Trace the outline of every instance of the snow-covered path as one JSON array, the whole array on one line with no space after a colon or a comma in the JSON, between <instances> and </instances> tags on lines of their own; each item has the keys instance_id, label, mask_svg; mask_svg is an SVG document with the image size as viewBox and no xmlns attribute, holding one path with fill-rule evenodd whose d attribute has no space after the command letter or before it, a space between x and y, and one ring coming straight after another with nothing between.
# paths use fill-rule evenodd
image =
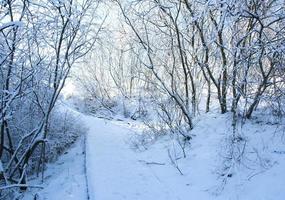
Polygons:
<instances>
[{"instance_id":1,"label":"snow-covered path","mask_svg":"<svg viewBox=\"0 0 285 200\"><path fill-rule=\"evenodd\" d=\"M187 150L187 155L186 159L181 159L181 152L169 137L160 138L144 152L137 152L132 150L129 141L136 131L140 131L139 123L125 121L121 122L114 120L106 120L73 111L85 124L89 128L84 145L82 138L54 163L49 164L48 169L45 173L46 179L43 190L36 189L29 192L23 200L31 200L36 193L40 200L59 200L63 199L86 200L89 195L89 200L186 200L190 199L209 200L251 200L255 199L270 200L283 200L285 196L284 189L284 175L283 171L285 164L284 155L275 153L276 148L282 150L283 145L279 146L272 142L265 155L272 160L273 166L259 174L254 171L250 173L236 170L234 176L228 179L221 193L217 193L223 185L217 174L217 170L220 165L220 158L219 151L223 146L223 139L227 133L226 131L227 117L223 116L217 117L209 115L203 117L203 123L198 123L192 133L198 136L192 140ZM265 131L257 132L259 126L250 125L246 130L254 135L255 140L264 135ZM171 163L168 154L169 150L175 153L179 167L183 173L183 177ZM85 177L89 180L87 185ZM89 194L85 195L88 188ZM38 184L36 180L32 184Z\"/></svg>"},{"instance_id":2,"label":"snow-covered path","mask_svg":"<svg viewBox=\"0 0 285 200\"><path fill-rule=\"evenodd\" d=\"M106 120L99 119L92 117L86 117L86 122L89 129L87 140L87 168L89 191L91 200L119 200L123 199L132 200L145 200L149 199L164 200L174 200L179 198L175 196L175 193L165 186L158 177L156 177L151 168L140 162L138 156L135 152L131 151L129 145L126 145L126 139L128 139L129 130Z\"/></svg>"},{"instance_id":3,"label":"snow-covered path","mask_svg":"<svg viewBox=\"0 0 285 200\"><path fill-rule=\"evenodd\" d=\"M231 178L220 195L215 195L221 186L214 172L217 168L219 161L215 158L219 158L218 154L223 136L226 132L223 124L227 124L226 115L215 119L209 115L207 119L204 116L202 126L197 125L193 133L199 135L191 143L191 148L186 159L179 160L179 166L184 175L182 177L175 168L171 165L167 154L167 150L172 148L170 141L159 140L146 151L141 153L133 151L127 141L134 132L125 122L119 122L100 119L85 115L84 120L89 128L86 145L87 147L87 171L89 190L91 200L184 200L193 199L208 200L212 199L221 200L243 200L262 199L266 200L277 199L284 199L284 192L281 192L284 185L281 178L276 178L276 174L281 170L283 161L279 160L280 165L275 165L274 170L265 172L258 177L252 180L248 180L246 173L235 176ZM148 165L142 161L163 163L166 165ZM267 182L275 182L279 183L273 187L268 187ZM208 134L209 127L211 127L215 134Z\"/></svg>"}]
</instances>

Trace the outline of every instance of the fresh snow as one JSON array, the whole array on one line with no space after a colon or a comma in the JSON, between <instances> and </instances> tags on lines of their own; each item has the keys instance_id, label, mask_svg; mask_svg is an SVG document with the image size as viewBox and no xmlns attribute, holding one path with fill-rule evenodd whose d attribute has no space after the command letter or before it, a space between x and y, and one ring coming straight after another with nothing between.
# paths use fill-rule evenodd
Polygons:
<instances>
[{"instance_id":1,"label":"fresh snow","mask_svg":"<svg viewBox=\"0 0 285 200\"><path fill-rule=\"evenodd\" d=\"M13 22L9 22L0 24L0 31L1 31L11 26L16 26L20 27L24 24L23 23L19 21L15 21Z\"/></svg>"},{"instance_id":2,"label":"fresh snow","mask_svg":"<svg viewBox=\"0 0 285 200\"><path fill-rule=\"evenodd\" d=\"M154 170L141 162L140 161L140 156L131 150L126 143L130 133L130 130L116 125L109 121L89 117L86 121L90 128L87 143L87 161L90 193L91 199L111 200L128 199L132 200L145 199L165 200L170 199L179 199L179 195L175 194L175 189L167 186L156 174Z\"/></svg>"},{"instance_id":3,"label":"fresh snow","mask_svg":"<svg viewBox=\"0 0 285 200\"><path fill-rule=\"evenodd\" d=\"M48 165L46 170L44 174L45 178L43 185L43 189L41 190L30 189L25 195L24 200L29 200L33 199L36 194L38 200L62 200L66 199L71 200L83 200L87 199L86 186L86 180L84 170L84 143L83 139L78 140L71 149L59 158L57 162ZM39 184L39 180L31 180L30 185Z\"/></svg>"},{"instance_id":4,"label":"fresh snow","mask_svg":"<svg viewBox=\"0 0 285 200\"><path fill-rule=\"evenodd\" d=\"M196 124L192 134L197 135L191 140L191 144L186 150L188 156L184 159L175 139L168 136L161 137L153 144L147 147L145 151L133 150L131 139L142 133L140 122L129 121L107 120L81 114L81 118L89 129L86 138L86 164L84 160L84 142L82 138L73 148L60 158L58 162L49 166L45 176L49 177L44 185L44 189L37 191L41 199L74 199L83 200L87 199L96 200L187 200L191 199L208 200L285 200L285 177L284 173L285 161L285 147L280 135L274 126L257 124L248 121L243 129L246 134L247 144L245 150L246 156L241 164L234 165L231 170L232 177L224 178L220 173L228 172L223 169L225 157L224 153L227 147L227 139L231 132L229 121L230 115L209 114L203 115L196 119ZM168 155L168 150L173 157L179 158L176 162L183 175L172 164ZM264 140L268 141L266 146ZM85 176L85 166L87 175Z\"/></svg>"}]
</instances>

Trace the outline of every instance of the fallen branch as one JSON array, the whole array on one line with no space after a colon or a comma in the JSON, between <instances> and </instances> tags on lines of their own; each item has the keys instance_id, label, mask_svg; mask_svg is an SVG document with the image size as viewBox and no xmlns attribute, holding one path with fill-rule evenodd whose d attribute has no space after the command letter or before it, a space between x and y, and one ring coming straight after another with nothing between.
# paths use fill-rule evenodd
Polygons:
<instances>
[{"instance_id":1,"label":"fallen branch","mask_svg":"<svg viewBox=\"0 0 285 200\"><path fill-rule=\"evenodd\" d=\"M34 185L20 184L11 184L13 185L9 185L1 187L0 186L0 191L3 190L12 188L16 187L20 187L33 188L38 188L43 189L44 187L38 185Z\"/></svg>"},{"instance_id":2,"label":"fallen branch","mask_svg":"<svg viewBox=\"0 0 285 200\"><path fill-rule=\"evenodd\" d=\"M149 162L142 160L138 160L138 161L148 165L165 165L165 163L153 162Z\"/></svg>"}]
</instances>

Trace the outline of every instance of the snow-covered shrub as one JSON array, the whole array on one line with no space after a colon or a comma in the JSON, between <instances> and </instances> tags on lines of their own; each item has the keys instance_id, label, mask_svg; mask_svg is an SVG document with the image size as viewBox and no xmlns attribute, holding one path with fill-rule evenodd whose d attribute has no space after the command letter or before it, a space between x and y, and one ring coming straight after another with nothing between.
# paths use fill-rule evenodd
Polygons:
<instances>
[{"instance_id":1,"label":"snow-covered shrub","mask_svg":"<svg viewBox=\"0 0 285 200\"><path fill-rule=\"evenodd\" d=\"M159 138L166 135L167 133L162 129L158 130L157 128L150 129L152 128L146 128L145 130L139 133L134 134L130 139L130 144L131 148L135 150L142 151L147 150L150 145L154 144L157 140Z\"/></svg>"},{"instance_id":2,"label":"snow-covered shrub","mask_svg":"<svg viewBox=\"0 0 285 200\"><path fill-rule=\"evenodd\" d=\"M48 128L48 132L46 145L44 155L45 153L45 162L54 162L62 154L81 136L86 133L87 130L78 116L70 111L66 110L62 111L62 110L57 108L53 112L50 119ZM41 155L41 148L38 148L34 153L30 161L29 166L29 172L31 173L40 172L39 166L42 166L42 163L38 163L40 159Z\"/></svg>"},{"instance_id":3,"label":"snow-covered shrub","mask_svg":"<svg viewBox=\"0 0 285 200\"><path fill-rule=\"evenodd\" d=\"M110 99L104 99L98 100L100 99L90 97L82 99L76 102L75 105L81 111L86 113L90 113L94 114L98 116L111 117L111 118L116 116L125 118L129 118L133 120L143 120L148 118L150 113L150 111L148 110L146 105L148 105L151 103L148 99L144 99L140 97L126 98L127 97L117 96Z\"/></svg>"},{"instance_id":4,"label":"snow-covered shrub","mask_svg":"<svg viewBox=\"0 0 285 200\"><path fill-rule=\"evenodd\" d=\"M87 130L86 127L84 127L82 122L79 117L69 111L63 111L65 112L58 111L56 110L52 115L51 117L49 129L47 148L47 153L46 151L48 161L53 161L69 147L75 142L77 138L85 134Z\"/></svg>"}]
</instances>

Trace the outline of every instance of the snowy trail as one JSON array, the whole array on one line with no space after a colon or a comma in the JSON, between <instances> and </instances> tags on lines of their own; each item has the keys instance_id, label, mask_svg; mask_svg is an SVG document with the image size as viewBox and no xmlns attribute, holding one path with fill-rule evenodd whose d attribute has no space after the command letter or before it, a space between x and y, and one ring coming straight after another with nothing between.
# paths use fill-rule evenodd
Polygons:
<instances>
[{"instance_id":1,"label":"snowy trail","mask_svg":"<svg viewBox=\"0 0 285 200\"><path fill-rule=\"evenodd\" d=\"M163 184L158 177L156 177L149 167L139 162L136 152L135 154L126 143L130 130L112 123L112 122L88 116L84 118L89 129L87 140L87 168L89 191L91 200L119 200L123 199L136 200L154 199L159 200L172 200L179 199L170 189Z\"/></svg>"},{"instance_id":2,"label":"snowy trail","mask_svg":"<svg viewBox=\"0 0 285 200\"><path fill-rule=\"evenodd\" d=\"M63 199L84 200L185 200L193 199L206 200L251 200L255 199L270 200L284 200L284 170L285 162L284 155L274 153L274 157L270 157L274 162L274 166L266 171L251 178L252 173L240 172L236 171L235 175L229 179L222 193L216 195L222 185L221 181L217 179L217 171L220 161L219 149L221 148L225 133L226 115L216 118L210 115L203 117L203 124L197 124L192 133L198 136L191 141L191 146L188 150L187 158L178 160L179 167L185 175L181 176L175 167L171 165L167 152L176 148L172 140L165 138L160 138L144 152L135 152L130 147L130 138L134 135L133 129L140 131L140 124L100 119L95 117L86 115L67 107L71 111L82 120L89 129L85 141L81 138L54 163L50 163L45 173L46 180L43 185L44 189L35 189L28 192L23 200L31 200L36 193L40 200L59 200ZM278 146L273 142L269 153L274 152ZM39 180L35 179L31 184L39 185ZM255 133L251 125L247 131ZM261 131L259 136L263 136L265 131ZM157 164L146 164L147 162ZM158 166L157 163L164 163ZM283 145L278 148L283 149Z\"/></svg>"}]
</instances>

